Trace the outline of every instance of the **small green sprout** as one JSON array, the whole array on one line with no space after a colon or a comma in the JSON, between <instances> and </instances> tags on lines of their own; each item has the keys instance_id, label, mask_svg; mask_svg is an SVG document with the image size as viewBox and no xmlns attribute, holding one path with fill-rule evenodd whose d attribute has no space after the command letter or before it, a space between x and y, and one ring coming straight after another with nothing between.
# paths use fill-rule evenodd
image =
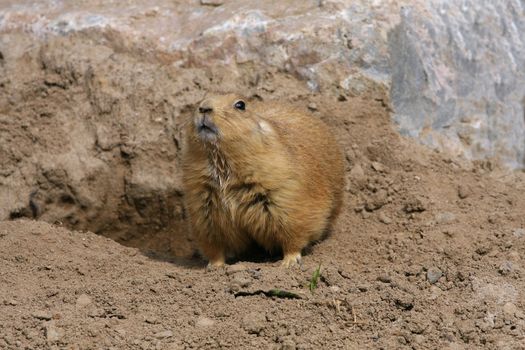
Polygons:
<instances>
[{"instance_id":1,"label":"small green sprout","mask_svg":"<svg viewBox=\"0 0 525 350\"><path fill-rule=\"evenodd\" d=\"M311 279L309 285L310 292L313 292L317 288L319 279L321 275L321 263L320 263L317 269L314 271Z\"/></svg>"}]
</instances>

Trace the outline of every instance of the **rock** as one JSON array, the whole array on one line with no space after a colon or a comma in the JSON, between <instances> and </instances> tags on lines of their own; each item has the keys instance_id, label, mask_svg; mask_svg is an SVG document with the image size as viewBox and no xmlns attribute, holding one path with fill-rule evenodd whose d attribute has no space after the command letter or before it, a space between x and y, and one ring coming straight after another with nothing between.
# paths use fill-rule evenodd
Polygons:
<instances>
[{"instance_id":1,"label":"rock","mask_svg":"<svg viewBox=\"0 0 525 350\"><path fill-rule=\"evenodd\" d=\"M205 317L202 317L198 318L195 324L198 327L210 327L214 325L215 325L215 321L209 318Z\"/></svg>"},{"instance_id":2,"label":"rock","mask_svg":"<svg viewBox=\"0 0 525 350\"><path fill-rule=\"evenodd\" d=\"M399 294L395 296L394 301L395 305L400 309L405 310L411 310L414 306L414 296L410 295L407 293L399 293Z\"/></svg>"},{"instance_id":3,"label":"rock","mask_svg":"<svg viewBox=\"0 0 525 350\"><path fill-rule=\"evenodd\" d=\"M434 267L427 269L427 273L426 276L429 283L433 284L437 282L442 276L443 274L441 270L435 267Z\"/></svg>"},{"instance_id":4,"label":"rock","mask_svg":"<svg viewBox=\"0 0 525 350\"><path fill-rule=\"evenodd\" d=\"M92 302L92 300L89 296L85 294L81 294L77 299L76 304L77 307L82 308L88 305Z\"/></svg>"},{"instance_id":5,"label":"rock","mask_svg":"<svg viewBox=\"0 0 525 350\"><path fill-rule=\"evenodd\" d=\"M422 200L422 199L414 197L408 199L405 203L404 207L404 211L407 213L422 212L426 210L426 206Z\"/></svg>"},{"instance_id":6,"label":"rock","mask_svg":"<svg viewBox=\"0 0 525 350\"><path fill-rule=\"evenodd\" d=\"M480 244L480 245L476 247L475 252L480 255L485 255L489 253L491 251L492 247L490 244Z\"/></svg>"},{"instance_id":7,"label":"rock","mask_svg":"<svg viewBox=\"0 0 525 350\"><path fill-rule=\"evenodd\" d=\"M382 274L377 277L377 280L384 283L391 283L392 280L390 276L386 274Z\"/></svg>"},{"instance_id":8,"label":"rock","mask_svg":"<svg viewBox=\"0 0 525 350\"><path fill-rule=\"evenodd\" d=\"M456 221L456 215L450 212L442 212L437 214L436 213L435 220L437 224L446 224L451 223Z\"/></svg>"},{"instance_id":9,"label":"rock","mask_svg":"<svg viewBox=\"0 0 525 350\"><path fill-rule=\"evenodd\" d=\"M372 169L373 169L378 172L382 173L386 172L386 168L383 164L374 161L371 165Z\"/></svg>"},{"instance_id":10,"label":"rock","mask_svg":"<svg viewBox=\"0 0 525 350\"><path fill-rule=\"evenodd\" d=\"M381 189L369 197L365 204L365 209L368 211L373 211L379 209L388 203L388 194L386 190L382 189Z\"/></svg>"},{"instance_id":11,"label":"rock","mask_svg":"<svg viewBox=\"0 0 525 350\"><path fill-rule=\"evenodd\" d=\"M47 341L52 342L56 342L60 340L64 335L64 331L62 329L55 326L54 322L48 322L45 326L44 328Z\"/></svg>"},{"instance_id":12,"label":"rock","mask_svg":"<svg viewBox=\"0 0 525 350\"><path fill-rule=\"evenodd\" d=\"M468 197L472 194L472 190L469 186L465 185L459 185L458 188L458 196L460 199L464 199Z\"/></svg>"},{"instance_id":13,"label":"rock","mask_svg":"<svg viewBox=\"0 0 525 350\"><path fill-rule=\"evenodd\" d=\"M369 285L365 284L361 284L357 285L357 287L360 292L364 292L369 291L367 290L371 287Z\"/></svg>"},{"instance_id":14,"label":"rock","mask_svg":"<svg viewBox=\"0 0 525 350\"><path fill-rule=\"evenodd\" d=\"M154 337L158 339L162 339L169 338L173 336L173 332L170 330L163 330L165 331L161 331L154 334Z\"/></svg>"},{"instance_id":15,"label":"rock","mask_svg":"<svg viewBox=\"0 0 525 350\"><path fill-rule=\"evenodd\" d=\"M234 283L238 285L239 287L244 288L249 287L253 282L253 280L249 278L247 278L241 275L235 275L232 281L232 283Z\"/></svg>"},{"instance_id":16,"label":"rock","mask_svg":"<svg viewBox=\"0 0 525 350\"><path fill-rule=\"evenodd\" d=\"M384 212L380 212L378 215L378 217L379 221L387 225L392 223L392 219L389 218Z\"/></svg>"},{"instance_id":17,"label":"rock","mask_svg":"<svg viewBox=\"0 0 525 350\"><path fill-rule=\"evenodd\" d=\"M294 341L290 339L286 339L282 342L281 349L284 350L296 350L296 345Z\"/></svg>"},{"instance_id":18,"label":"rock","mask_svg":"<svg viewBox=\"0 0 525 350\"><path fill-rule=\"evenodd\" d=\"M511 261L506 260L499 266L498 271L501 275L507 275L513 271L513 265Z\"/></svg>"},{"instance_id":19,"label":"rock","mask_svg":"<svg viewBox=\"0 0 525 350\"><path fill-rule=\"evenodd\" d=\"M425 340L425 336L424 336L420 334L416 334L414 337L414 343L419 344L424 344Z\"/></svg>"},{"instance_id":20,"label":"rock","mask_svg":"<svg viewBox=\"0 0 525 350\"><path fill-rule=\"evenodd\" d=\"M318 109L318 108L317 104L316 104L312 102L313 103L309 103L308 105L308 109L312 111L317 111Z\"/></svg>"},{"instance_id":21,"label":"rock","mask_svg":"<svg viewBox=\"0 0 525 350\"><path fill-rule=\"evenodd\" d=\"M224 4L224 0L200 0L200 4L204 6L210 6L215 7L220 6Z\"/></svg>"},{"instance_id":22,"label":"rock","mask_svg":"<svg viewBox=\"0 0 525 350\"><path fill-rule=\"evenodd\" d=\"M438 287L433 285L433 286L430 287L430 293L429 300L435 300L439 298L442 295L443 291L439 288Z\"/></svg>"},{"instance_id":23,"label":"rock","mask_svg":"<svg viewBox=\"0 0 525 350\"><path fill-rule=\"evenodd\" d=\"M355 164L352 168L349 173L349 177L352 182L356 184L359 188L363 188L366 184L367 180L367 178L363 169L360 164Z\"/></svg>"},{"instance_id":24,"label":"rock","mask_svg":"<svg viewBox=\"0 0 525 350\"><path fill-rule=\"evenodd\" d=\"M237 263L239 264L229 265L226 268L226 273L227 275L231 275L240 272L245 271L249 268L247 266Z\"/></svg>"},{"instance_id":25,"label":"rock","mask_svg":"<svg viewBox=\"0 0 525 350\"><path fill-rule=\"evenodd\" d=\"M462 153L471 158L482 158L494 151L510 168L523 166L525 149L516 145L523 145L525 140L522 99L525 94L525 85L518 83L524 80L525 72L516 68L525 66L525 55L516 56L513 52L524 52L525 44L517 33L525 33L525 21L512 15L516 11L523 11L518 3L508 7L468 0L464 2L448 2L445 6L439 2L415 2L401 10L401 21L388 36L390 56L392 60L392 84L391 97L395 113L394 118L402 133L415 137L421 137L424 144L456 153ZM500 34L500 22L516 29L511 33ZM477 97L487 101L487 106L476 105ZM407 104L406 99L414 94L420 95ZM496 128L491 125L496 119L500 124ZM444 79L451 79L445 84L438 83ZM496 77L500 77L499 83L494 84ZM477 24L483 22L483 31ZM491 142L486 132L491 132ZM431 131L425 126L432 124ZM496 61L487 57L489 53ZM494 108L497 112L487 113Z\"/></svg>"},{"instance_id":26,"label":"rock","mask_svg":"<svg viewBox=\"0 0 525 350\"><path fill-rule=\"evenodd\" d=\"M32 313L32 315L33 317L41 320L51 320L52 318L52 317L51 313L44 311L36 311Z\"/></svg>"},{"instance_id":27,"label":"rock","mask_svg":"<svg viewBox=\"0 0 525 350\"><path fill-rule=\"evenodd\" d=\"M88 316L94 318L100 318L105 316L106 314L105 310L101 308L98 308L91 310L88 312Z\"/></svg>"},{"instance_id":28,"label":"rock","mask_svg":"<svg viewBox=\"0 0 525 350\"><path fill-rule=\"evenodd\" d=\"M146 316L144 321L147 323L152 324L158 324L160 323L156 317L154 316Z\"/></svg>"},{"instance_id":29,"label":"rock","mask_svg":"<svg viewBox=\"0 0 525 350\"><path fill-rule=\"evenodd\" d=\"M335 285L331 285L329 288L333 293L337 293L341 291L341 288L339 286Z\"/></svg>"},{"instance_id":30,"label":"rock","mask_svg":"<svg viewBox=\"0 0 525 350\"><path fill-rule=\"evenodd\" d=\"M515 304L508 302L506 303L505 303L503 307L503 311L506 315L510 316L514 316L518 310Z\"/></svg>"},{"instance_id":31,"label":"rock","mask_svg":"<svg viewBox=\"0 0 525 350\"><path fill-rule=\"evenodd\" d=\"M521 260L521 256L519 252L515 251L510 251L508 254L509 260L515 263L519 262Z\"/></svg>"},{"instance_id":32,"label":"rock","mask_svg":"<svg viewBox=\"0 0 525 350\"><path fill-rule=\"evenodd\" d=\"M252 334L258 334L265 328L267 321L266 317L264 314L257 312L250 312L243 317L241 323L241 327L249 333Z\"/></svg>"},{"instance_id":33,"label":"rock","mask_svg":"<svg viewBox=\"0 0 525 350\"><path fill-rule=\"evenodd\" d=\"M513 230L513 235L518 238L521 238L525 236L525 229L521 228L516 228L518 229Z\"/></svg>"}]
</instances>

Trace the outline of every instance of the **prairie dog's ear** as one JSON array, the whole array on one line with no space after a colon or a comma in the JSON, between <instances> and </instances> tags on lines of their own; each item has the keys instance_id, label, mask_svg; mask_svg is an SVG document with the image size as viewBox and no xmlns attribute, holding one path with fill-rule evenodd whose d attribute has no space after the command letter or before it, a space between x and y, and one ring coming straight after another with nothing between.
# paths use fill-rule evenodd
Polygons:
<instances>
[{"instance_id":1,"label":"prairie dog's ear","mask_svg":"<svg viewBox=\"0 0 525 350\"><path fill-rule=\"evenodd\" d=\"M270 134L274 131L273 130L269 123L263 120L261 120L257 122L259 127L259 130L264 134Z\"/></svg>"}]
</instances>

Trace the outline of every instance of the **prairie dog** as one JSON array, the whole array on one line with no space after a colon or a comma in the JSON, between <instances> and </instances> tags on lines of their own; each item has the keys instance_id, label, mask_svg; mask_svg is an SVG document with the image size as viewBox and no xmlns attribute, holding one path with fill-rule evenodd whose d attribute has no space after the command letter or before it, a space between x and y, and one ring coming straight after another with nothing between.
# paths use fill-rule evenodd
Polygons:
<instances>
[{"instance_id":1,"label":"prairie dog","mask_svg":"<svg viewBox=\"0 0 525 350\"><path fill-rule=\"evenodd\" d=\"M251 102L239 95L230 94L206 98L198 107L192 120L187 124L183 158L183 177L186 207L192 232L202 253L209 261L209 266L222 266L226 257L242 252L254 241L269 251L281 250L283 254L282 265L287 267L301 262L301 252L308 244L321 238L330 227L339 212L342 202L344 179L344 162L342 152L329 128L320 120L301 112L273 102Z\"/></svg>"}]
</instances>

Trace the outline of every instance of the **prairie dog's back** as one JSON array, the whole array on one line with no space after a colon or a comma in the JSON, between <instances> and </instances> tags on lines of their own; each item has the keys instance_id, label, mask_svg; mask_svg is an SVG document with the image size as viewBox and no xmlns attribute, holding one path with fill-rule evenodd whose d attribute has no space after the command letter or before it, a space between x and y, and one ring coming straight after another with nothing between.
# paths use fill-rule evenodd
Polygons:
<instances>
[{"instance_id":1,"label":"prairie dog's back","mask_svg":"<svg viewBox=\"0 0 525 350\"><path fill-rule=\"evenodd\" d=\"M344 180L344 161L342 153L333 134L325 123L313 116L299 110L278 104L265 108L263 104L258 114L273 127L282 143L291 154L290 158L294 164L293 168L296 176L300 177L304 182L306 191L311 194L326 195L326 189L333 191L334 197L342 197L342 184Z\"/></svg>"}]
</instances>

